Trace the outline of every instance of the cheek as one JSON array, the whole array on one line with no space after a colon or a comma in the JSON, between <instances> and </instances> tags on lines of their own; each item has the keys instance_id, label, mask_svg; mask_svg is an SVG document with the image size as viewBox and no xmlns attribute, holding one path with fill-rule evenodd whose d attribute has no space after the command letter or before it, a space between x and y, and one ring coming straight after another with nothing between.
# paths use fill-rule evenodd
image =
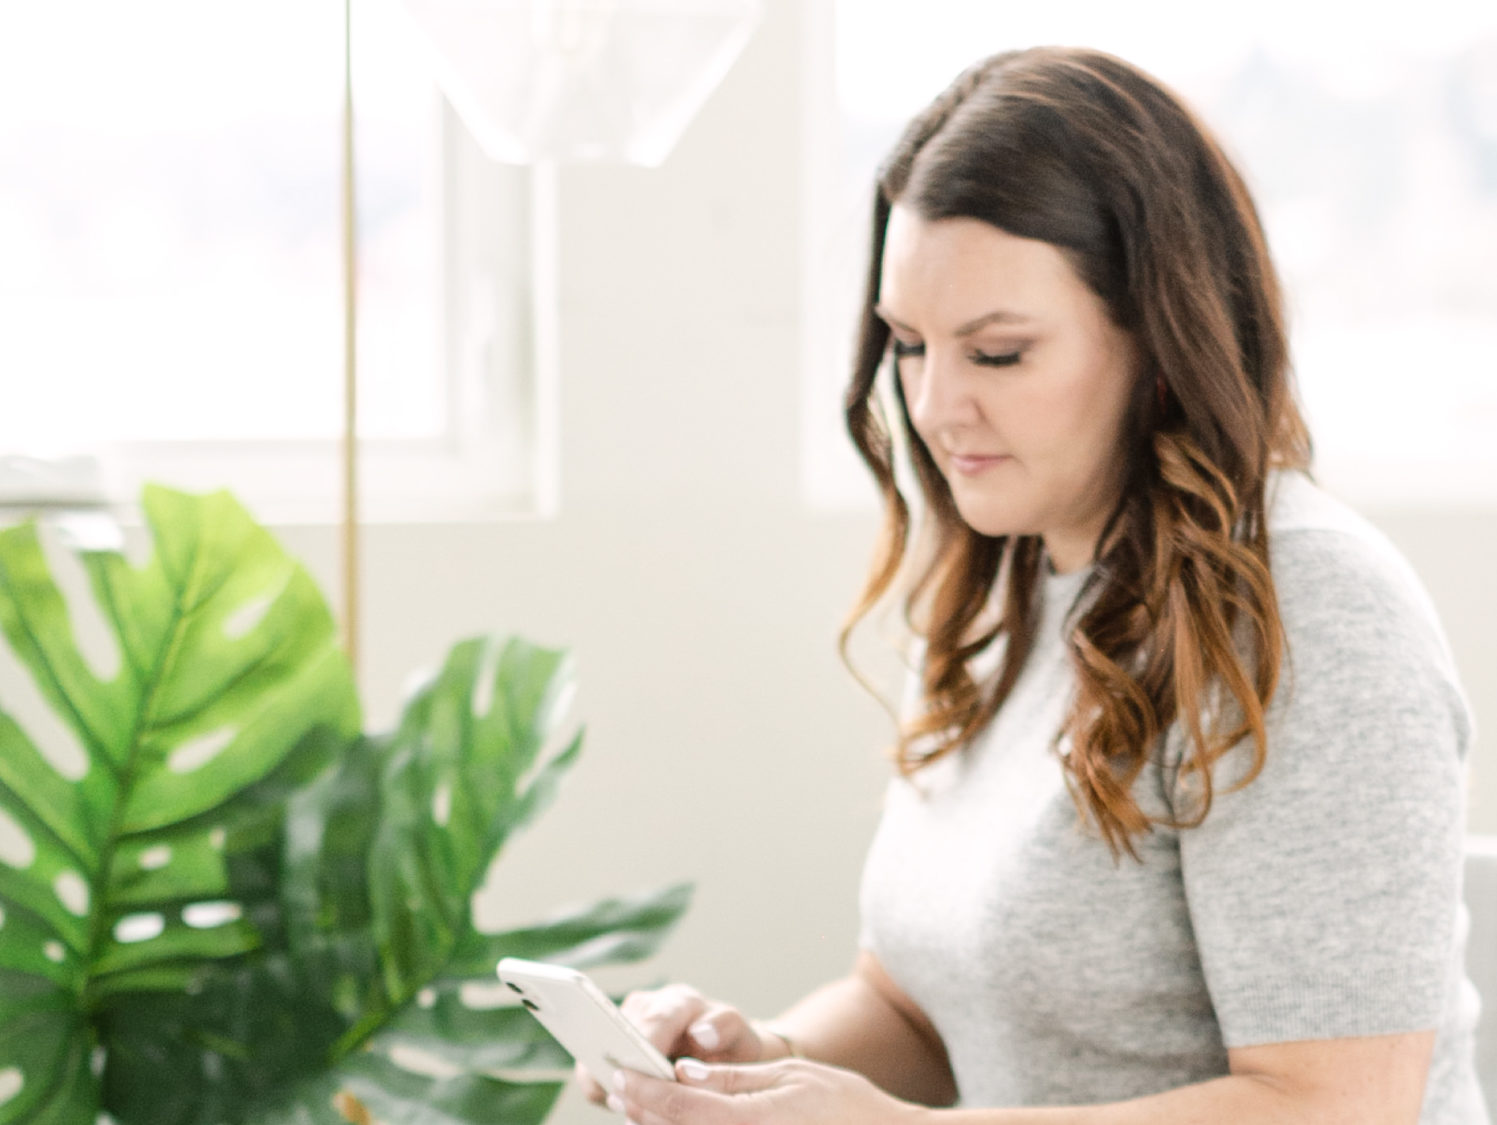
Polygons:
<instances>
[{"instance_id":1,"label":"cheek","mask_svg":"<svg viewBox=\"0 0 1497 1125\"><path fill-rule=\"evenodd\" d=\"M1094 409L1087 420L1089 431L1089 458L1093 467L1093 476L1105 476L1110 483L1120 473L1126 445L1126 434L1132 388L1119 377L1120 386L1110 387L1110 394L1098 396Z\"/></svg>"},{"instance_id":2,"label":"cheek","mask_svg":"<svg viewBox=\"0 0 1497 1125\"><path fill-rule=\"evenodd\" d=\"M1033 433L1037 439L1044 439L1049 451L1062 463L1059 467L1071 477L1091 477L1100 472L1111 471L1121 447L1132 390L1130 374L1115 364L1106 364L1082 372L1046 397L1046 402L1036 404Z\"/></svg>"}]
</instances>

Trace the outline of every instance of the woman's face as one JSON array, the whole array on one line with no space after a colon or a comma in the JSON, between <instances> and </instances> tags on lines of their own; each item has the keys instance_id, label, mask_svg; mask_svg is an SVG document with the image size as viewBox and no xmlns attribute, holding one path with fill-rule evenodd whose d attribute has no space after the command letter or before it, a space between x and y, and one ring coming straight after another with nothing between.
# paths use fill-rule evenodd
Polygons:
<instances>
[{"instance_id":1,"label":"woman's face","mask_svg":"<svg viewBox=\"0 0 1497 1125\"><path fill-rule=\"evenodd\" d=\"M878 312L891 328L901 384L912 422L946 480L961 516L979 534L1042 536L1055 568L1063 573L1087 565L1121 488L1124 421L1135 377L1137 351L1130 335L1112 323L1102 301L1078 277L1061 251L1049 243L1016 237L979 220L962 218L928 221L901 204L891 208L883 256Z\"/></svg>"}]
</instances>

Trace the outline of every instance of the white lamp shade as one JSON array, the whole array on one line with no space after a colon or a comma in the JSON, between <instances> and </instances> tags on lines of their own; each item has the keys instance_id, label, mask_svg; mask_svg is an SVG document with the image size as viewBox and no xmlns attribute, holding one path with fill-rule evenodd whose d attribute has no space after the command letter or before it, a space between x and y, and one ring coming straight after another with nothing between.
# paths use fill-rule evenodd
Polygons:
<instances>
[{"instance_id":1,"label":"white lamp shade","mask_svg":"<svg viewBox=\"0 0 1497 1125\"><path fill-rule=\"evenodd\" d=\"M520 165L537 161L618 161L656 167L668 156L690 121L736 60L761 14L761 0L404 0L405 6L432 45L437 82L489 158Z\"/></svg>"}]
</instances>

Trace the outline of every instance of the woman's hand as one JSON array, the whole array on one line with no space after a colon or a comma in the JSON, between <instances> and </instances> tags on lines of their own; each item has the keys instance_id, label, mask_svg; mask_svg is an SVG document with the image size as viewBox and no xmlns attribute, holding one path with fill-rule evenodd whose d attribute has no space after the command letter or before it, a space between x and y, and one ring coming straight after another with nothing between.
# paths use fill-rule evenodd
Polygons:
<instances>
[{"instance_id":1,"label":"woman's hand","mask_svg":"<svg viewBox=\"0 0 1497 1125\"><path fill-rule=\"evenodd\" d=\"M735 1008L709 1000L688 985L674 984L660 989L630 993L621 1004L622 1011L667 1058L674 1059L687 1055L713 1062L756 1062L785 1055L785 1044L769 1033L762 1037L754 1024ZM595 1104L605 1104L608 1094L603 1085L611 1080L611 1075L592 1076L579 1065L575 1073L584 1095Z\"/></svg>"},{"instance_id":2,"label":"woman's hand","mask_svg":"<svg viewBox=\"0 0 1497 1125\"><path fill-rule=\"evenodd\" d=\"M911 1103L899 1101L854 1072L796 1058L758 1065L710 1065L694 1059L682 1059L675 1064L678 1081L674 1083L623 1070L614 1076L608 1107L623 1114L635 1125L794 1125L911 1125L929 1111Z\"/></svg>"}]
</instances>

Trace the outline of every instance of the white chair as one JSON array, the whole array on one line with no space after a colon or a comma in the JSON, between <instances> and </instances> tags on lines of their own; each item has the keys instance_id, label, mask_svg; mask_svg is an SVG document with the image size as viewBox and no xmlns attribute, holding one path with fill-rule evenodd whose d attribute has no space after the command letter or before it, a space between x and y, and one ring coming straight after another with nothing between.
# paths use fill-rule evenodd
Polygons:
<instances>
[{"instance_id":1,"label":"white chair","mask_svg":"<svg viewBox=\"0 0 1497 1125\"><path fill-rule=\"evenodd\" d=\"M1497 1113L1497 835L1469 836L1466 847L1465 872L1465 897L1470 916L1470 927L1467 945L1467 965L1469 975L1481 995L1482 1011L1476 1034L1476 1060L1478 1077L1489 1106Z\"/></svg>"}]
</instances>

